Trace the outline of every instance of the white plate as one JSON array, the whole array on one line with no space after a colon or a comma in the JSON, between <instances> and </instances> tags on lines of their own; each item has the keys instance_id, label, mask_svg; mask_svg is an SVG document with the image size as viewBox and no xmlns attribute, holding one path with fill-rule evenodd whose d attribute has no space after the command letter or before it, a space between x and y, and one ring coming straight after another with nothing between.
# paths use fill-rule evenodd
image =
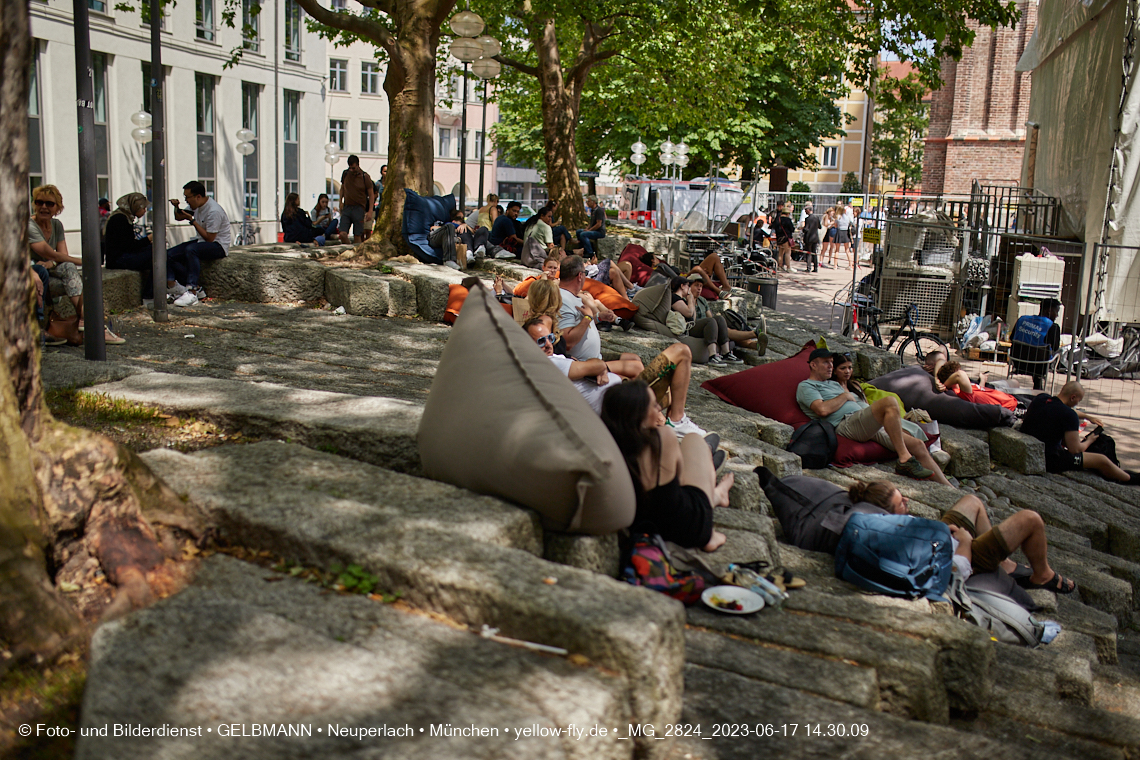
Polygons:
<instances>
[{"instance_id":1,"label":"white plate","mask_svg":"<svg viewBox=\"0 0 1140 760\"><path fill-rule=\"evenodd\" d=\"M708 607L719 612L742 615L756 612L763 608L765 603L763 597L747 589L733 585L723 585L706 589L702 594L701 599ZM742 606L742 610L735 610L727 609L714 605L711 600L713 596L730 601L738 601Z\"/></svg>"}]
</instances>

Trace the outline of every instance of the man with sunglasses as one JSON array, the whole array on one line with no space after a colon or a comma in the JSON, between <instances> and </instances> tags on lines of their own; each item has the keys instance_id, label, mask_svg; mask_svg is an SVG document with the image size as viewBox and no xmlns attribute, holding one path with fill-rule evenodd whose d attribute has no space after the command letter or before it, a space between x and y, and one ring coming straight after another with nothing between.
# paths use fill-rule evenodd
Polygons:
<instances>
[{"instance_id":1,"label":"man with sunglasses","mask_svg":"<svg viewBox=\"0 0 1140 760\"><path fill-rule=\"evenodd\" d=\"M571 381L596 413L600 414L603 397L609 388L622 382L622 378L610 372L605 362L599 358L580 361L555 354L553 348L555 337L547 326L545 316L529 318L523 327L538 346Z\"/></svg>"}]
</instances>

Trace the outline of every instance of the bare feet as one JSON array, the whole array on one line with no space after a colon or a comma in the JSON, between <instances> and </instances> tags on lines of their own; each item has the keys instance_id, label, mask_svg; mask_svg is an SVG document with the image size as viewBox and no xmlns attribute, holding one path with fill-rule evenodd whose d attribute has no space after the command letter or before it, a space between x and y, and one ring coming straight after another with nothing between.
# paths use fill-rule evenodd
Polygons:
<instances>
[{"instance_id":1,"label":"bare feet","mask_svg":"<svg viewBox=\"0 0 1140 760\"><path fill-rule=\"evenodd\" d=\"M734 482L734 473L728 473L717 485L714 491L714 507L727 507L729 504L729 493Z\"/></svg>"},{"instance_id":2,"label":"bare feet","mask_svg":"<svg viewBox=\"0 0 1140 760\"><path fill-rule=\"evenodd\" d=\"M710 540L702 549L706 552L713 552L715 551L726 542L726 537L723 533L713 530Z\"/></svg>"}]
</instances>

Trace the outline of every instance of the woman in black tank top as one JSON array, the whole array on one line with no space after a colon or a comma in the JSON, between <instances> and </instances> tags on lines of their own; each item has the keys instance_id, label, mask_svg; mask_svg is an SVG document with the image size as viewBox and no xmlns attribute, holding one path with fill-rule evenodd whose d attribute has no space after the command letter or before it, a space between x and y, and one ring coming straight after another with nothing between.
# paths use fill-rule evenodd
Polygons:
<instances>
[{"instance_id":1,"label":"woman in black tank top","mask_svg":"<svg viewBox=\"0 0 1140 760\"><path fill-rule=\"evenodd\" d=\"M606 393L602 406L602 419L618 444L633 479L637 500L636 515L631 530L636 533L652 533L685 547L697 547L713 552L726 541L724 534L713 530L713 507L728 505L728 493L734 480L730 473L718 485L709 447L699 435L691 434L679 441L671 430L664 426L664 417L654 395L645 382L639 380L615 386Z\"/></svg>"}]
</instances>

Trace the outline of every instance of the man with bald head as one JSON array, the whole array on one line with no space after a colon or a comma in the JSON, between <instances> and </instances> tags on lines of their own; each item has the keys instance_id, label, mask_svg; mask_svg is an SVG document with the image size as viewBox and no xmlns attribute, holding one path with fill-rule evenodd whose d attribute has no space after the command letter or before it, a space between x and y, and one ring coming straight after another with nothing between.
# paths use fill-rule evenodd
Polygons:
<instances>
[{"instance_id":1,"label":"man with bald head","mask_svg":"<svg viewBox=\"0 0 1140 760\"><path fill-rule=\"evenodd\" d=\"M1129 485L1140 485L1140 474L1125 471L1104 454L1086 451L1104 433L1101 420L1074 409L1084 398L1084 389L1078 381L1070 381L1064 385L1056 396L1040 394L1030 403L1022 422L1021 432L1041 440L1045 445L1046 470L1052 474L1081 469L1095 470L1106 479ZM1079 431L1081 419L1087 420L1098 426L1082 440Z\"/></svg>"}]
</instances>

